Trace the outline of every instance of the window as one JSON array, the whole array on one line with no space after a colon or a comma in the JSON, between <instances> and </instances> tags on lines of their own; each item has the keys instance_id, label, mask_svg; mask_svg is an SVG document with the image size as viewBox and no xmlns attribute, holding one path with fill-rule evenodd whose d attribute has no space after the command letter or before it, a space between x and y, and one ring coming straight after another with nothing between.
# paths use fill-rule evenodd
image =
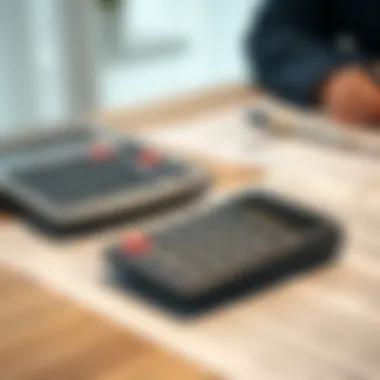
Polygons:
<instances>
[{"instance_id":1,"label":"window","mask_svg":"<svg viewBox=\"0 0 380 380\"><path fill-rule=\"evenodd\" d=\"M1 0L0 5L0 81L0 126L5 131L12 125L31 125L35 122L75 116L94 108L105 108L120 107L146 102L156 98L172 96L219 84L245 81L246 72L241 51L241 36L250 16L254 0L118 0L118 7L100 7L101 0Z\"/></svg>"},{"instance_id":2,"label":"window","mask_svg":"<svg viewBox=\"0 0 380 380\"><path fill-rule=\"evenodd\" d=\"M104 99L108 106L121 106L126 103L131 104L142 102L162 96L169 96L223 83L240 82L246 80L246 70L241 48L241 37L251 15L251 9L257 2L250 0L123 0L122 27L117 28L122 31L122 39L118 46L118 54L110 55L115 58L109 60L109 69L105 70L106 76L103 89Z\"/></svg>"}]
</instances>

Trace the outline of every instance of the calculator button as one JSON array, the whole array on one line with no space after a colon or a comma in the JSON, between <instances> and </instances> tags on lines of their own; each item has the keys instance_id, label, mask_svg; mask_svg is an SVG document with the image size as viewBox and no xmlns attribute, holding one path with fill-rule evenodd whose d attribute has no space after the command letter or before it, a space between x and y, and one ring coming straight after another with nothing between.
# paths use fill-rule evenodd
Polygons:
<instances>
[{"instance_id":1,"label":"calculator button","mask_svg":"<svg viewBox=\"0 0 380 380\"><path fill-rule=\"evenodd\" d=\"M137 160L139 165L144 168L153 168L159 165L163 161L163 157L162 153L158 152L157 150L151 149L144 149L139 152Z\"/></svg>"},{"instance_id":2,"label":"calculator button","mask_svg":"<svg viewBox=\"0 0 380 380\"><path fill-rule=\"evenodd\" d=\"M152 243L149 238L143 233L139 231L131 231L126 234L123 239L122 244L122 249L123 253L127 255L138 256L148 254L152 247Z\"/></svg>"},{"instance_id":3,"label":"calculator button","mask_svg":"<svg viewBox=\"0 0 380 380\"><path fill-rule=\"evenodd\" d=\"M110 145L106 144L97 144L93 146L92 145L90 152L90 156L93 161L102 162L104 162L110 160L114 155L114 150Z\"/></svg>"}]
</instances>

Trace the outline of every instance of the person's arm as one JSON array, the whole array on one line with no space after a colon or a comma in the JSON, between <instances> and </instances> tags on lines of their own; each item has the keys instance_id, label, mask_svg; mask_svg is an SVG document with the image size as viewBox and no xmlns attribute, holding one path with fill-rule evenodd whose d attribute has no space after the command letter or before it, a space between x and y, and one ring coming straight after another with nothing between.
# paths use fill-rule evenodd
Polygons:
<instances>
[{"instance_id":1,"label":"person's arm","mask_svg":"<svg viewBox=\"0 0 380 380\"><path fill-rule=\"evenodd\" d=\"M319 91L325 79L340 67L344 66L351 62L360 62L361 58L355 55L340 53L335 46L334 41L336 33L334 20L332 19L329 4L332 0L267 0L260 16L250 31L247 42L247 49L249 62L259 83L265 88L287 99L301 103L316 103L319 99Z\"/></svg>"}]
</instances>

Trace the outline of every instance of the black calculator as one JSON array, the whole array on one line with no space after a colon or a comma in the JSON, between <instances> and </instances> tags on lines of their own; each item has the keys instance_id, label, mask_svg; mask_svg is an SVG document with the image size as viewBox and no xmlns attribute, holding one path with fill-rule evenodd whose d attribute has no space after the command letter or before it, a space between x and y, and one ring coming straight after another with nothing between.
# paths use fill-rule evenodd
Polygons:
<instances>
[{"instance_id":1,"label":"black calculator","mask_svg":"<svg viewBox=\"0 0 380 380\"><path fill-rule=\"evenodd\" d=\"M99 224L108 223L121 217L131 217L132 213L145 211L154 206L173 202L179 198L195 196L206 187L208 180L206 173L199 168L176 160L155 149L132 139L128 138L117 141L99 140L83 145L57 156L52 155L42 162L35 162L11 170L7 177L6 183L9 194L26 209L34 222L46 231L71 234Z\"/></svg>"},{"instance_id":2,"label":"black calculator","mask_svg":"<svg viewBox=\"0 0 380 380\"><path fill-rule=\"evenodd\" d=\"M199 211L172 224L153 228L147 231L130 231L105 253L115 279L129 289L147 297L151 300L180 313L191 313L198 312L250 291L257 290L274 283L292 274L299 273L332 260L335 256L341 239L341 231L335 222L295 203L273 194L261 191L252 191Z\"/></svg>"}]
</instances>

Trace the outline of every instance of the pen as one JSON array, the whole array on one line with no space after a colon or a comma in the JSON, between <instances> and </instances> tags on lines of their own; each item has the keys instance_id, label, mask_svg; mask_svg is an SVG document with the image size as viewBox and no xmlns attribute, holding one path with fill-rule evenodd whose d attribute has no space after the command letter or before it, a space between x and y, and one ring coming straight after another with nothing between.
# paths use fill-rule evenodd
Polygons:
<instances>
[{"instance_id":1,"label":"pen","mask_svg":"<svg viewBox=\"0 0 380 380\"><path fill-rule=\"evenodd\" d=\"M313 120L302 123L294 117L287 113L286 115L274 112L269 112L262 108L258 107L248 111L248 122L251 127L280 137L294 137L324 146L337 148L341 150L365 153L371 156L379 156L380 150L380 143L379 136L352 128L350 129L339 128L332 125L327 125L321 121L317 121Z\"/></svg>"}]
</instances>

